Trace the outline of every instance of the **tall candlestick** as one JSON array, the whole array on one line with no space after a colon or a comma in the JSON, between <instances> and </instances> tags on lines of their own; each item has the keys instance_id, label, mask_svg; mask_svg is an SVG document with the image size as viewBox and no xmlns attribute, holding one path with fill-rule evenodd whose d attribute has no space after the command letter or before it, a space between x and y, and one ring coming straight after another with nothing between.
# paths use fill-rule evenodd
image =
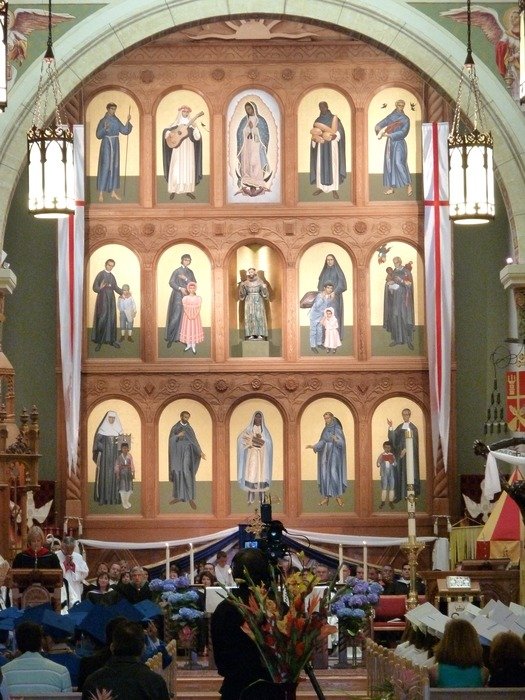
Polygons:
<instances>
[{"instance_id":1,"label":"tall candlestick","mask_svg":"<svg viewBox=\"0 0 525 700\"><path fill-rule=\"evenodd\" d=\"M367 545L366 541L363 541L363 565L364 581L368 580L368 570L367 551Z\"/></svg>"},{"instance_id":2,"label":"tall candlestick","mask_svg":"<svg viewBox=\"0 0 525 700\"><path fill-rule=\"evenodd\" d=\"M170 578L170 548L168 543L165 543L165 578L168 579Z\"/></svg>"},{"instance_id":3,"label":"tall candlestick","mask_svg":"<svg viewBox=\"0 0 525 700\"><path fill-rule=\"evenodd\" d=\"M407 484L414 484L414 463L413 440L413 436L411 430L406 430L405 433L406 466L406 472Z\"/></svg>"},{"instance_id":4,"label":"tall candlestick","mask_svg":"<svg viewBox=\"0 0 525 700\"><path fill-rule=\"evenodd\" d=\"M189 542L190 556L190 583L194 583L195 570L194 565L194 551L193 544Z\"/></svg>"}]
</instances>

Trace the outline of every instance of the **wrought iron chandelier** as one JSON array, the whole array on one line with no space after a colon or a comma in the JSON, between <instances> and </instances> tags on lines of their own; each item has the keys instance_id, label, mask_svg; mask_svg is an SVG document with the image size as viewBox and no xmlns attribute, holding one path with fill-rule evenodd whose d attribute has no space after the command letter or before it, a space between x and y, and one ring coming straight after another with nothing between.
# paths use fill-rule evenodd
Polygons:
<instances>
[{"instance_id":1,"label":"wrought iron chandelier","mask_svg":"<svg viewBox=\"0 0 525 700\"><path fill-rule=\"evenodd\" d=\"M471 1L467 2L467 54L460 78L451 132L448 139L449 149L449 216L456 224L469 225L487 223L495 218L494 195L493 150L493 139L490 132L484 132L483 115L478 82L471 46ZM462 110L463 90L467 91L466 102Z\"/></svg>"},{"instance_id":2,"label":"wrought iron chandelier","mask_svg":"<svg viewBox=\"0 0 525 700\"><path fill-rule=\"evenodd\" d=\"M0 112L4 112L7 106L7 29L8 7L8 2L4 0L0 0Z\"/></svg>"},{"instance_id":3,"label":"wrought iron chandelier","mask_svg":"<svg viewBox=\"0 0 525 700\"><path fill-rule=\"evenodd\" d=\"M73 143L73 133L61 111L62 93L60 88L53 50L51 0L49 0L48 19L48 34L47 49L43 59L37 93L32 125L27 135L29 186L29 210L36 218L63 218L74 212L75 203L74 196ZM44 124L48 103L52 97L54 101L54 117L49 125Z\"/></svg>"}]
</instances>

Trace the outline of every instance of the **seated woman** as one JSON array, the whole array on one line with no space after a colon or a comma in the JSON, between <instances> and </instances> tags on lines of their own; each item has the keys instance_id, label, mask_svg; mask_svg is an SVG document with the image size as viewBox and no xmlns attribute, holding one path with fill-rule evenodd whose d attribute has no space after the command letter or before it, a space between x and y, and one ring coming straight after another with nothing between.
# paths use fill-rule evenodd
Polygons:
<instances>
[{"instance_id":1,"label":"seated woman","mask_svg":"<svg viewBox=\"0 0 525 700\"><path fill-rule=\"evenodd\" d=\"M109 578L109 574L105 572L101 572L97 577L95 584L86 594L86 599L95 604L110 605L118 601L118 595L114 589L110 584Z\"/></svg>"},{"instance_id":2,"label":"seated woman","mask_svg":"<svg viewBox=\"0 0 525 700\"><path fill-rule=\"evenodd\" d=\"M56 554L52 552L44 545L45 537L41 528L37 526L33 526L28 530L27 548L15 556L12 565L12 569L32 569L36 568L43 569L61 569L60 563Z\"/></svg>"},{"instance_id":3,"label":"seated woman","mask_svg":"<svg viewBox=\"0 0 525 700\"><path fill-rule=\"evenodd\" d=\"M516 634L510 631L497 634L492 641L490 649L489 667L490 671L490 676L488 684L491 687L525 687L525 642Z\"/></svg>"},{"instance_id":4,"label":"seated woman","mask_svg":"<svg viewBox=\"0 0 525 700\"><path fill-rule=\"evenodd\" d=\"M461 619L452 619L446 624L443 637L435 649L436 666L430 669L429 677L431 685L444 688L461 687L482 687L486 684L488 677L488 670L483 664L483 651L476 631L469 621Z\"/></svg>"}]
</instances>

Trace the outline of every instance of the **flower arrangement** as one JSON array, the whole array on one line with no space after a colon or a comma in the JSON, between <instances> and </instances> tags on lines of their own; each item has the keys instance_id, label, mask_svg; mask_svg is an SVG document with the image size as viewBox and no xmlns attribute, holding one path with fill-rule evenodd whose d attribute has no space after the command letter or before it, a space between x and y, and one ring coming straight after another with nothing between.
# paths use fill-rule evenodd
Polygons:
<instances>
[{"instance_id":1,"label":"flower arrangement","mask_svg":"<svg viewBox=\"0 0 525 700\"><path fill-rule=\"evenodd\" d=\"M205 614L199 607L200 600L198 592L190 588L190 581L188 576L181 576L174 579L154 579L150 582L149 586L156 600L167 613L171 624L172 631L178 636L180 641L190 644L193 640L198 622Z\"/></svg>"},{"instance_id":2,"label":"flower arrangement","mask_svg":"<svg viewBox=\"0 0 525 700\"><path fill-rule=\"evenodd\" d=\"M373 608L378 602L383 589L379 583L375 582L368 582L354 577L350 577L346 579L344 588L340 589L332 600L330 608L333 615L337 616L340 628L342 628L351 636L356 636L361 630L364 624L365 619L371 615Z\"/></svg>"},{"instance_id":3,"label":"flower arrangement","mask_svg":"<svg viewBox=\"0 0 525 700\"><path fill-rule=\"evenodd\" d=\"M327 607L326 596L319 596L312 593L314 587L318 582L318 578L311 572L299 572L286 577L282 584L278 583L273 572L270 586L256 585L245 571L245 579L249 586L250 594L247 604L230 590L227 596L240 612L244 619L243 629L256 644L272 678L275 683L297 683L301 672L310 659L318 641L335 632L336 628L326 623Z\"/></svg>"}]
</instances>

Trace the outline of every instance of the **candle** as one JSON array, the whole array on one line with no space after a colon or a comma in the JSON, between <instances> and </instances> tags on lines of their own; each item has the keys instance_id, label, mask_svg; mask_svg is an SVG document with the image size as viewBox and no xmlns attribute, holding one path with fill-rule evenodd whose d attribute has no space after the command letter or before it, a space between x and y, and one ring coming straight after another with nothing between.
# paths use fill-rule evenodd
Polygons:
<instances>
[{"instance_id":1,"label":"candle","mask_svg":"<svg viewBox=\"0 0 525 700\"><path fill-rule=\"evenodd\" d=\"M368 580L368 570L367 551L367 545L366 541L363 541L363 561L364 581Z\"/></svg>"},{"instance_id":2,"label":"candle","mask_svg":"<svg viewBox=\"0 0 525 700\"><path fill-rule=\"evenodd\" d=\"M414 462L413 443L413 439L412 432L408 429L405 433L406 466L406 472L407 484L414 485Z\"/></svg>"},{"instance_id":3,"label":"candle","mask_svg":"<svg viewBox=\"0 0 525 700\"><path fill-rule=\"evenodd\" d=\"M195 570L194 569L194 553L193 544L189 542L190 556L190 583L194 583Z\"/></svg>"},{"instance_id":4,"label":"candle","mask_svg":"<svg viewBox=\"0 0 525 700\"><path fill-rule=\"evenodd\" d=\"M165 556L165 578L168 579L170 578L170 548L168 543L166 541L165 546L166 553Z\"/></svg>"},{"instance_id":5,"label":"candle","mask_svg":"<svg viewBox=\"0 0 525 700\"><path fill-rule=\"evenodd\" d=\"M408 533L409 537L414 537L415 539L416 533L416 524L415 517L409 517L408 520Z\"/></svg>"},{"instance_id":6,"label":"candle","mask_svg":"<svg viewBox=\"0 0 525 700\"><path fill-rule=\"evenodd\" d=\"M338 557L339 571L340 573L339 578L339 582L342 583L344 582L344 575L342 571L343 557L343 548L342 544L339 544L338 549Z\"/></svg>"}]
</instances>

